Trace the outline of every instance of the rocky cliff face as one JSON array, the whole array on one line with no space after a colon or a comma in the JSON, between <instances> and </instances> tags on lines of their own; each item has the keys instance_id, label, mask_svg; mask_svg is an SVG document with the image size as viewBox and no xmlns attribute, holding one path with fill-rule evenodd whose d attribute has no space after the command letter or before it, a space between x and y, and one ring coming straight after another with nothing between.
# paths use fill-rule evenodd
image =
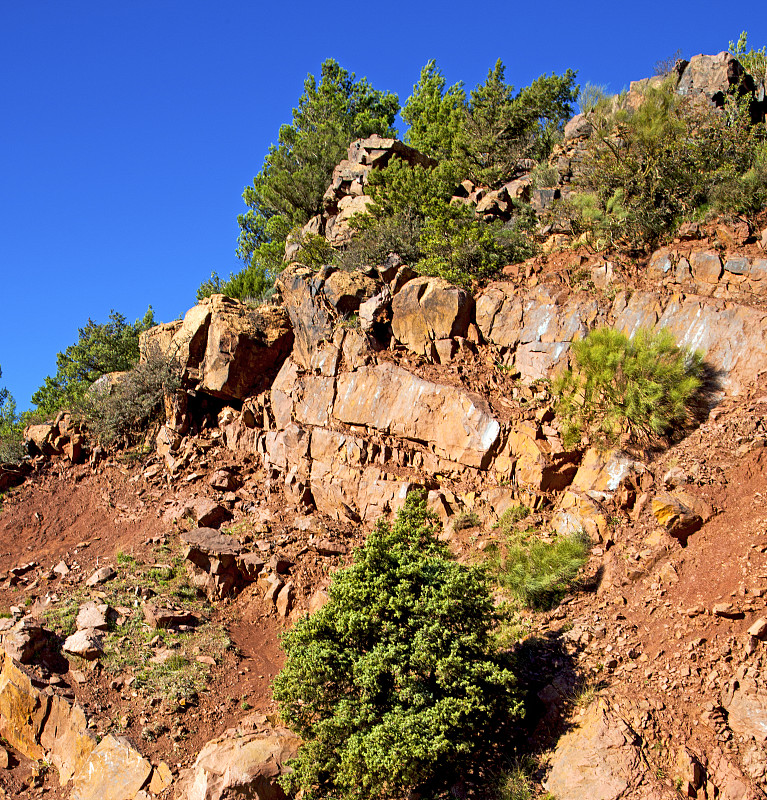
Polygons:
<instances>
[{"instance_id":1,"label":"rocky cliff face","mask_svg":"<svg viewBox=\"0 0 767 800\"><path fill-rule=\"evenodd\" d=\"M140 339L143 359L157 350L180 360L183 390L168 399L155 454L136 466L88 447L87 434L68 414L27 431L36 457L22 469L0 469L0 491L18 485L0 517L2 600L13 608L0 627L5 658L0 678L0 728L14 758L50 762L58 776L44 784L51 797L143 799L152 795L197 800L243 796L283 800L277 779L300 743L273 716L268 680L280 666L277 631L326 602L329 578L378 518L395 513L413 488L424 488L455 557L473 561L497 539L493 526L508 508L524 505L542 535L585 530L593 544L582 587L551 612L523 616L530 635L517 645L521 683L528 687L527 745L544 760L539 782L561 800L686 797L746 799L764 797L767 789L767 686L762 677L767 636L767 523L764 515L767 394L767 235L739 220L682 227L678 240L640 264L570 250L504 269L504 277L474 295L441 279L417 275L394 256L375 268L353 272L291 264L279 278L276 303L255 307L217 295L206 299L177 321L151 329ZM549 389L551 379L570 364L571 343L602 324L626 331L669 329L682 346L703 351L709 385L699 427L665 453L564 448ZM181 550L190 585L211 604L203 613L223 619L237 650L215 658L200 645L190 658L213 669L214 692L171 708L166 697L141 698L131 676L106 671L104 638L116 618L151 629L151 662L161 666L175 656L164 638L204 626L203 614L140 584L135 552L162 575L173 567L154 560L172 544ZM424 157L392 139L355 141L325 195L325 211L305 228L340 246L346 241L350 214L365 207L367 175L394 156L425 165ZM679 66L679 90L712 101L737 77L737 62L723 55ZM503 217L512 198L529 196L541 210L554 195L530 195L530 180L523 174L495 193L464 184L455 198L477 205L477 214ZM570 121L556 162L565 192L590 125L584 117ZM75 633L61 643L40 621L65 598L76 607ZM129 570L131 600L112 608L107 582ZM245 699L243 687L257 687L257 714L244 717ZM469 510L481 521L467 531L455 522ZM119 552L128 567L114 569ZM151 715L175 720L154 725Z\"/></svg>"},{"instance_id":2,"label":"rocky cliff face","mask_svg":"<svg viewBox=\"0 0 767 800\"><path fill-rule=\"evenodd\" d=\"M763 249L726 226L713 226L654 254L644 269L570 252L520 265L474 297L440 279L417 276L396 260L362 273L290 266L280 278L279 305L257 308L216 296L190 309L183 321L157 327L142 337L143 354L157 347L182 359L184 391L168 405L168 418L157 436L159 457L129 477L151 503L122 517L138 519L151 508L157 526L169 531L178 520L191 583L216 604L260 602L264 618L287 622L322 605L327 597L323 563L342 564L366 527L400 507L411 488L424 487L457 556L471 559L492 541L492 523L510 506L525 504L541 527L551 531L587 530L594 545L588 570L598 588L573 597L557 611L529 621L560 653L538 652L530 660L532 741L551 748L567 715L576 725L553 751L547 786L561 798L610 797L663 797L672 791L657 774L688 782L688 796L760 797L767 768L760 737L764 691L759 674L767 613L757 575L764 569L759 541L735 517L745 500L725 493L743 482L766 439L760 422L767 367ZM605 323L632 333L639 327L669 327L684 345L703 349L713 384L708 422L666 455L564 449L547 382L568 363L571 341ZM24 756L49 759L78 798L110 779L113 769L145 788L169 779L159 758L151 761L116 736L94 745L86 715L65 695L42 693L17 662L36 664L47 635L22 608L1 634L8 657L0 684L0 710L9 744ZM270 798L281 761L295 744L264 719L251 731L217 740L187 762L179 797L225 797L226 763L240 764ZM47 464L82 461L89 453L84 431L65 417L29 432L39 452L30 480ZM54 574L64 587L73 574L65 564L54 573L15 561L7 582L33 591ZM699 587L698 573L717 548L745 566ZM103 634L86 626L64 649L100 663ZM152 626L188 624L188 612L144 602L141 611ZM580 715L572 700L584 680L601 687L599 700ZM485 524L468 537L453 525L459 513L472 509ZM238 539L215 529L243 524L262 533ZM761 476L746 499L759 503ZM103 469L92 455L82 474Z\"/></svg>"}]
</instances>

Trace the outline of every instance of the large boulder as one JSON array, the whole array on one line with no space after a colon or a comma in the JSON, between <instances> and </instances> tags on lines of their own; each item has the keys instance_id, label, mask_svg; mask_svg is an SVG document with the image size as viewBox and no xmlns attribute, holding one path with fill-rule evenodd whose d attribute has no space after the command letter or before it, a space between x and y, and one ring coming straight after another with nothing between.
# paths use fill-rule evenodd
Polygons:
<instances>
[{"instance_id":1,"label":"large boulder","mask_svg":"<svg viewBox=\"0 0 767 800\"><path fill-rule=\"evenodd\" d=\"M284 773L286 762L297 755L300 740L288 730L280 727L272 728L267 725L260 730L250 730L246 721L239 728L229 730L223 735L208 742L202 749L192 767L183 773L177 788L177 797L181 800L284 800L285 794L276 780Z\"/></svg>"},{"instance_id":2,"label":"large boulder","mask_svg":"<svg viewBox=\"0 0 767 800\"><path fill-rule=\"evenodd\" d=\"M40 651L46 647L51 636L50 632L44 629L38 621L31 616L27 616L14 623L9 630L0 633L3 649L9 656L22 664L28 664L33 662Z\"/></svg>"},{"instance_id":3,"label":"large boulder","mask_svg":"<svg viewBox=\"0 0 767 800\"><path fill-rule=\"evenodd\" d=\"M94 660L103 655L103 642L100 633L93 629L82 629L77 631L66 639L62 646L62 650L66 653L78 656L87 660Z\"/></svg>"},{"instance_id":4,"label":"large boulder","mask_svg":"<svg viewBox=\"0 0 767 800\"><path fill-rule=\"evenodd\" d=\"M262 306L252 309L244 304L233 301L229 303L220 303L212 313L203 363L201 380L198 388L212 395L226 399L232 398L241 400L264 389L290 352L293 344L293 333L284 309L274 306Z\"/></svg>"},{"instance_id":5,"label":"large boulder","mask_svg":"<svg viewBox=\"0 0 767 800\"><path fill-rule=\"evenodd\" d=\"M373 199L366 195L342 197L338 202L338 213L329 219L326 226L326 238L333 247L340 247L348 243L354 235L354 230L351 226L351 220L356 215L365 213L369 205L373 204Z\"/></svg>"},{"instance_id":6,"label":"large boulder","mask_svg":"<svg viewBox=\"0 0 767 800\"><path fill-rule=\"evenodd\" d=\"M460 336L465 337L471 320L474 304L470 295L464 290L452 285L442 278L420 277L409 281L394 297L392 303L392 330L396 339L412 351L421 355L433 356L435 341Z\"/></svg>"},{"instance_id":7,"label":"large boulder","mask_svg":"<svg viewBox=\"0 0 767 800\"><path fill-rule=\"evenodd\" d=\"M73 776L71 800L133 800L149 778L153 767L133 746L127 739L107 734L92 751L80 771Z\"/></svg>"},{"instance_id":8,"label":"large boulder","mask_svg":"<svg viewBox=\"0 0 767 800\"><path fill-rule=\"evenodd\" d=\"M375 366L361 368L354 372L341 374L337 381L336 397L333 406L333 417L344 424L364 426L379 431L430 445L435 453L451 461L479 468L486 467L499 438L500 426L483 400L461 389L424 380L401 368L390 363L382 363Z\"/></svg>"},{"instance_id":9,"label":"large boulder","mask_svg":"<svg viewBox=\"0 0 767 800\"><path fill-rule=\"evenodd\" d=\"M31 449L35 452L39 452L45 455L51 455L56 452L52 443L58 434L56 426L52 423L42 423L28 426L24 432L24 436L27 441L33 445Z\"/></svg>"},{"instance_id":10,"label":"large boulder","mask_svg":"<svg viewBox=\"0 0 767 800\"><path fill-rule=\"evenodd\" d=\"M58 771L60 784L64 785L83 768L97 744L95 733L88 728L85 712L79 705L73 705L63 698L54 694L50 702L50 708L40 740L49 760Z\"/></svg>"},{"instance_id":11,"label":"large boulder","mask_svg":"<svg viewBox=\"0 0 767 800\"><path fill-rule=\"evenodd\" d=\"M186 386L223 399L240 400L265 388L291 350L293 343L293 334L286 311L282 307L268 306L252 307L242 302L220 295L212 295L188 311L182 323L154 327L140 336L140 348L143 359L148 358L153 350L177 358L182 368L182 377Z\"/></svg>"},{"instance_id":12,"label":"large boulder","mask_svg":"<svg viewBox=\"0 0 767 800\"><path fill-rule=\"evenodd\" d=\"M521 487L538 491L556 491L564 489L571 483L578 468L577 464L580 454L576 451L566 451L558 437L554 436L548 437L544 436L539 425L524 421L509 431L501 458L496 463L496 470L502 473L508 469L507 465L513 465L514 480ZM507 474L503 477L510 478L512 474Z\"/></svg>"},{"instance_id":13,"label":"large boulder","mask_svg":"<svg viewBox=\"0 0 767 800\"><path fill-rule=\"evenodd\" d=\"M590 706L576 726L560 739L550 759L551 768L543 787L560 800L617 800L628 796L640 800L658 797L657 788L650 780L650 772L641 750L641 740L624 721L611 712L605 701L599 699ZM670 790L667 796L674 796Z\"/></svg>"},{"instance_id":14,"label":"large boulder","mask_svg":"<svg viewBox=\"0 0 767 800\"><path fill-rule=\"evenodd\" d=\"M692 57L682 73L677 88L678 94L695 100L702 99L718 107L723 106L726 95L733 89L740 89L744 91L754 91L754 82L746 73L740 62L726 50L715 55L697 55Z\"/></svg>"},{"instance_id":15,"label":"large boulder","mask_svg":"<svg viewBox=\"0 0 767 800\"><path fill-rule=\"evenodd\" d=\"M12 658L6 653L0 675L0 734L19 752L31 759L37 760L45 757L45 750L39 742L50 707L50 697L40 692L34 687L30 678Z\"/></svg>"},{"instance_id":16,"label":"large boulder","mask_svg":"<svg viewBox=\"0 0 767 800\"><path fill-rule=\"evenodd\" d=\"M341 315L345 317L358 312L361 304L376 294L381 288L380 282L375 280L358 270L352 271L337 270L330 274L325 281L323 287L323 292L328 302Z\"/></svg>"}]
</instances>

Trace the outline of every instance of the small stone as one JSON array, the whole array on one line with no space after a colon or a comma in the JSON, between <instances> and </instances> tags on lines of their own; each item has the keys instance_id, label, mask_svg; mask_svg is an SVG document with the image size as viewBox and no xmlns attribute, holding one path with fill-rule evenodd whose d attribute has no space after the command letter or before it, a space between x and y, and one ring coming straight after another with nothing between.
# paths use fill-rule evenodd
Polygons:
<instances>
[{"instance_id":1,"label":"small stone","mask_svg":"<svg viewBox=\"0 0 767 800\"><path fill-rule=\"evenodd\" d=\"M174 655L173 651L169 649L164 648L159 650L157 654L149 659L149 662L156 665L161 665L165 663Z\"/></svg>"},{"instance_id":2,"label":"small stone","mask_svg":"<svg viewBox=\"0 0 767 800\"><path fill-rule=\"evenodd\" d=\"M62 560L53 568L53 572L58 576L63 577L67 575L70 571L66 563Z\"/></svg>"},{"instance_id":3,"label":"small stone","mask_svg":"<svg viewBox=\"0 0 767 800\"><path fill-rule=\"evenodd\" d=\"M62 647L65 652L90 660L97 659L103 652L103 648L101 638L95 630L91 629L80 630L66 639Z\"/></svg>"},{"instance_id":4,"label":"small stone","mask_svg":"<svg viewBox=\"0 0 767 800\"><path fill-rule=\"evenodd\" d=\"M283 586L276 598L276 607L278 612L282 617L286 617L292 608L295 595L294 587L292 582L289 582Z\"/></svg>"},{"instance_id":5,"label":"small stone","mask_svg":"<svg viewBox=\"0 0 767 800\"><path fill-rule=\"evenodd\" d=\"M767 635L767 619L759 618L750 626L747 632L749 636L760 639L764 639Z\"/></svg>"},{"instance_id":6,"label":"small stone","mask_svg":"<svg viewBox=\"0 0 767 800\"><path fill-rule=\"evenodd\" d=\"M337 556L344 555L348 552L347 548L344 544L332 541L326 538L309 541L311 545L312 545L319 555L326 556Z\"/></svg>"},{"instance_id":7,"label":"small stone","mask_svg":"<svg viewBox=\"0 0 767 800\"><path fill-rule=\"evenodd\" d=\"M150 792L154 794L158 794L170 786L173 780L173 776L169 767L163 760L154 768L149 787Z\"/></svg>"},{"instance_id":8,"label":"small stone","mask_svg":"<svg viewBox=\"0 0 767 800\"><path fill-rule=\"evenodd\" d=\"M684 472L680 467L676 466L668 470L665 474L663 478L664 485L668 488L671 489L682 484L686 483L686 476Z\"/></svg>"},{"instance_id":9,"label":"small stone","mask_svg":"<svg viewBox=\"0 0 767 800\"><path fill-rule=\"evenodd\" d=\"M731 603L717 603L712 608L712 615L729 619L736 619L743 618L744 613L738 609Z\"/></svg>"},{"instance_id":10,"label":"small stone","mask_svg":"<svg viewBox=\"0 0 767 800\"><path fill-rule=\"evenodd\" d=\"M77 615L76 626L78 630L94 629L101 630L107 630L108 626L108 619L116 619L116 612L106 604L100 604L90 601L81 606Z\"/></svg>"},{"instance_id":11,"label":"small stone","mask_svg":"<svg viewBox=\"0 0 767 800\"><path fill-rule=\"evenodd\" d=\"M105 582L117 576L116 570L110 566L106 566L98 569L91 575L86 582L86 586L91 587Z\"/></svg>"},{"instance_id":12,"label":"small stone","mask_svg":"<svg viewBox=\"0 0 767 800\"><path fill-rule=\"evenodd\" d=\"M147 623L151 628L159 629L176 628L182 625L187 625L195 623L197 621L194 615L186 611L170 608L163 608L148 604L144 604L143 609L144 616Z\"/></svg>"}]
</instances>

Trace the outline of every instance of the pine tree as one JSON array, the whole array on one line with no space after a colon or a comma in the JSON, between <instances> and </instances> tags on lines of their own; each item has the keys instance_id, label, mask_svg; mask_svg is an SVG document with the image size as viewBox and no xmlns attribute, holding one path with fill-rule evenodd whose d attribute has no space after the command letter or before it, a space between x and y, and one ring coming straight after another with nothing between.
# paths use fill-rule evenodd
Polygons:
<instances>
[{"instance_id":1,"label":"pine tree","mask_svg":"<svg viewBox=\"0 0 767 800\"><path fill-rule=\"evenodd\" d=\"M446 81L434 60L430 60L421 71L420 78L402 111L402 118L410 125L405 137L406 142L423 153L441 162L454 157L456 143L463 123L466 105L465 93L461 83L456 84L445 91Z\"/></svg>"},{"instance_id":2,"label":"pine tree","mask_svg":"<svg viewBox=\"0 0 767 800\"><path fill-rule=\"evenodd\" d=\"M331 58L322 63L319 84L310 73L304 84L304 92L293 112L292 123L280 127L277 145L270 146L262 168L249 187L244 188L243 198L249 210L237 218L240 228L237 253L245 265L262 271L267 279L281 268L282 249L290 230L307 222L309 218L322 210L322 197L330 182L334 166L344 158L351 140L376 134L392 137L396 132L393 126L400 105L396 94L375 91L365 77L358 80Z\"/></svg>"}]
</instances>

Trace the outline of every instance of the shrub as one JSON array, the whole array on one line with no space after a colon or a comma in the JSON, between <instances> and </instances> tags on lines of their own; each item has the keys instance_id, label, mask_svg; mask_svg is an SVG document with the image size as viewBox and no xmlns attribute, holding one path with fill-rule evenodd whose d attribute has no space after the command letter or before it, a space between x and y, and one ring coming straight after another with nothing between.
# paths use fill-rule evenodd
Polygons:
<instances>
[{"instance_id":1,"label":"shrub","mask_svg":"<svg viewBox=\"0 0 767 800\"><path fill-rule=\"evenodd\" d=\"M335 251L327 240L322 236L311 233L305 233L298 230L292 236L294 242L300 246L293 260L311 268L319 268L332 262Z\"/></svg>"},{"instance_id":2,"label":"shrub","mask_svg":"<svg viewBox=\"0 0 767 800\"><path fill-rule=\"evenodd\" d=\"M280 126L276 144L270 147L260 171L242 194L248 211L238 216L240 230L237 253L246 266L265 266L272 272L279 271L286 237L296 225L301 226L322 210L322 198L331 180L334 167L346 154L351 140L376 133L385 136L396 135L393 125L400 106L396 95L375 90L365 78L357 79L331 58L321 64L319 80L309 73L304 83L304 91L292 113L292 122Z\"/></svg>"},{"instance_id":3,"label":"shrub","mask_svg":"<svg viewBox=\"0 0 767 800\"><path fill-rule=\"evenodd\" d=\"M505 510L494 527L507 535L514 531L516 524L530 515L530 508L525 505L521 504L510 507L506 511Z\"/></svg>"},{"instance_id":4,"label":"shrub","mask_svg":"<svg viewBox=\"0 0 767 800\"><path fill-rule=\"evenodd\" d=\"M532 800L536 793L534 784L531 775L535 768L535 763L530 759L518 758L511 761L498 777L496 795L499 800Z\"/></svg>"},{"instance_id":5,"label":"shrub","mask_svg":"<svg viewBox=\"0 0 767 800\"><path fill-rule=\"evenodd\" d=\"M581 341L573 342L572 349L575 360L575 369L566 371L555 381L554 392L558 397L557 412L563 420L565 428L564 442L567 447L577 444L584 432L605 443L613 443L625 432L634 440L647 440L667 434L673 427L683 425L688 421L691 407L702 384L702 356L699 352L689 353L677 347L673 335L664 329L656 333L641 329L630 340L624 333L604 326L592 331Z\"/></svg>"},{"instance_id":6,"label":"shrub","mask_svg":"<svg viewBox=\"0 0 767 800\"><path fill-rule=\"evenodd\" d=\"M748 36L746 31L742 31L737 42L730 41L728 48L729 52L738 59L745 69L752 77L757 85L764 86L767 82L767 54L765 46L757 50L752 48L748 49Z\"/></svg>"},{"instance_id":7,"label":"shrub","mask_svg":"<svg viewBox=\"0 0 767 800\"><path fill-rule=\"evenodd\" d=\"M739 104L733 96L728 98L721 112L677 95L671 78L660 86L649 86L645 91L643 101L635 111L621 109L615 112L606 104L589 116L593 127L575 185L578 194L570 197L574 230L585 232L596 248L619 246L637 251L645 250L670 236L683 219L698 216L707 209L748 214L759 212L767 199L767 176L763 167L764 125L752 125L747 104Z\"/></svg>"},{"instance_id":8,"label":"shrub","mask_svg":"<svg viewBox=\"0 0 767 800\"><path fill-rule=\"evenodd\" d=\"M581 113L587 113L592 112L600 108L604 108L611 102L612 96L608 94L605 86L592 84L587 82L579 93L578 100Z\"/></svg>"},{"instance_id":9,"label":"shrub","mask_svg":"<svg viewBox=\"0 0 767 800\"><path fill-rule=\"evenodd\" d=\"M550 608L557 603L573 584L580 570L586 562L591 544L587 536L583 533L556 536L551 542L543 541L530 532L514 532L507 538L490 558L499 585L525 606L540 609Z\"/></svg>"},{"instance_id":10,"label":"shrub","mask_svg":"<svg viewBox=\"0 0 767 800\"><path fill-rule=\"evenodd\" d=\"M245 300L259 300L268 295L274 284L274 274L260 265L250 264L238 273L231 273L228 281L222 281L220 277L216 272L212 273L210 278L201 284L197 291L197 300L199 301L214 294L223 294L234 299Z\"/></svg>"},{"instance_id":11,"label":"shrub","mask_svg":"<svg viewBox=\"0 0 767 800\"><path fill-rule=\"evenodd\" d=\"M156 348L147 352L145 360L126 373L110 388L95 386L83 402L83 411L89 428L101 442L111 443L121 440L127 446L146 430L151 421L159 419L162 413L164 396L174 394L180 387L180 367L175 357L163 354Z\"/></svg>"},{"instance_id":12,"label":"shrub","mask_svg":"<svg viewBox=\"0 0 767 800\"><path fill-rule=\"evenodd\" d=\"M531 218L520 210L519 216L508 223L497 221L488 223L476 217L473 209L462 205L445 205L435 214L425 220L420 241L421 259L414 265L416 270L423 274L439 276L457 285L470 286L473 282L486 280L495 274L505 265L522 261L536 254L537 248L527 233L532 225Z\"/></svg>"},{"instance_id":13,"label":"shrub","mask_svg":"<svg viewBox=\"0 0 767 800\"><path fill-rule=\"evenodd\" d=\"M391 527L381 521L362 548L356 551L353 565L335 574L328 604L315 614L298 622L282 639L287 661L274 683L274 694L284 719L305 740L291 772L282 779L287 790L303 790L305 799L405 797L413 791L427 797L443 796L457 775L467 776L472 757L498 727L500 721L520 714L520 705L514 698L514 676L499 663L491 633L496 618L483 572L449 561L445 547L435 539L435 525L422 497L412 493Z\"/></svg>"},{"instance_id":14,"label":"shrub","mask_svg":"<svg viewBox=\"0 0 767 800\"><path fill-rule=\"evenodd\" d=\"M480 526L481 524L481 520L478 514L474 511L464 511L457 514L453 522L453 530L458 531Z\"/></svg>"},{"instance_id":15,"label":"shrub","mask_svg":"<svg viewBox=\"0 0 767 800\"><path fill-rule=\"evenodd\" d=\"M374 217L366 214L355 218L353 224L358 230L346 249L335 254L334 263L343 269L349 270L382 264L390 253L396 253L407 263L414 263L420 256L419 242L422 228L422 219L411 209L405 209L390 216Z\"/></svg>"},{"instance_id":16,"label":"shrub","mask_svg":"<svg viewBox=\"0 0 767 800\"><path fill-rule=\"evenodd\" d=\"M505 67L499 59L483 84L477 86L470 94L463 125L458 135L458 156L463 172L476 182L494 186L499 185L513 175L519 160L525 158L546 159L573 110L572 105L578 94L574 71L568 70L562 75L541 76L518 92L505 82Z\"/></svg>"},{"instance_id":17,"label":"shrub","mask_svg":"<svg viewBox=\"0 0 767 800\"><path fill-rule=\"evenodd\" d=\"M556 187L559 183L559 173L556 168L545 163L541 163L534 168L530 174L531 181L533 188L541 188Z\"/></svg>"}]
</instances>

